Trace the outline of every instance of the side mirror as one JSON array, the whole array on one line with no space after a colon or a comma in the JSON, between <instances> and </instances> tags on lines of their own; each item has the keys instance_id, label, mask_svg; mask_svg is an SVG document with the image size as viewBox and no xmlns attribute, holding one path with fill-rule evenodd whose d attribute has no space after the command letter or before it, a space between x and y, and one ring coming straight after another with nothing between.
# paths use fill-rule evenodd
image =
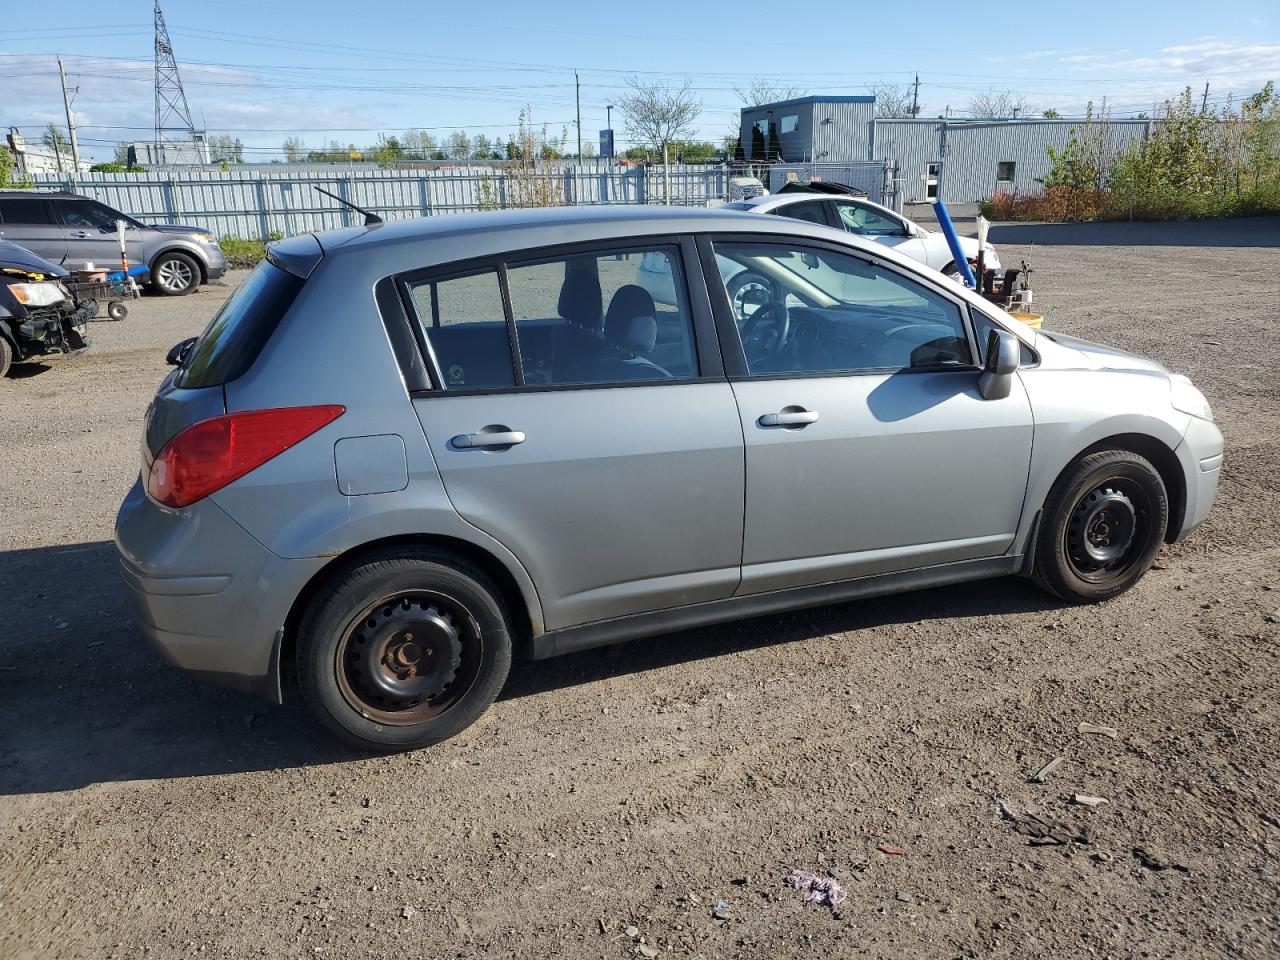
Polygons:
<instances>
[{"instance_id":1,"label":"side mirror","mask_svg":"<svg viewBox=\"0 0 1280 960\"><path fill-rule=\"evenodd\" d=\"M173 346L166 356L166 364L173 366L181 366L185 361L191 349L197 341L197 337L192 337L184 340Z\"/></svg>"},{"instance_id":2,"label":"side mirror","mask_svg":"<svg viewBox=\"0 0 1280 960\"><path fill-rule=\"evenodd\" d=\"M1012 377L1020 364L1021 344L1017 337L1007 331L993 328L988 337L986 356L983 371L978 380L979 391L984 399L991 400L1004 399L1011 393Z\"/></svg>"}]
</instances>

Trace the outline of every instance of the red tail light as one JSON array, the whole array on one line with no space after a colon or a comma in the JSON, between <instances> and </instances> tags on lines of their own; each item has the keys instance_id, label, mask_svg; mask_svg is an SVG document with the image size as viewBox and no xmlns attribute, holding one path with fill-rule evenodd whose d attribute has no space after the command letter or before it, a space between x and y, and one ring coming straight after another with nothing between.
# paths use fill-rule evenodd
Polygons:
<instances>
[{"instance_id":1,"label":"red tail light","mask_svg":"<svg viewBox=\"0 0 1280 960\"><path fill-rule=\"evenodd\" d=\"M206 497L262 465L342 415L346 409L339 405L268 409L229 414L196 423L177 434L167 442L153 461L147 480L147 492L157 501L171 507L183 507Z\"/></svg>"}]
</instances>

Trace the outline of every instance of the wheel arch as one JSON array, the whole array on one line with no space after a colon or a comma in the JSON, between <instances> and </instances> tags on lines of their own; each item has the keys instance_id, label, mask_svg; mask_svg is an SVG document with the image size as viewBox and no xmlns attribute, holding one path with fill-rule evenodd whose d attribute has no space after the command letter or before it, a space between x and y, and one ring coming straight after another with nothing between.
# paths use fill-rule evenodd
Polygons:
<instances>
[{"instance_id":1,"label":"wheel arch","mask_svg":"<svg viewBox=\"0 0 1280 960\"><path fill-rule=\"evenodd\" d=\"M1165 542L1171 542L1181 528L1186 509L1187 497L1187 483L1178 459L1172 448L1159 439L1148 434L1134 433L1118 433L1094 441L1071 458L1059 473L1050 488L1055 487L1065 473L1082 458L1092 453L1113 449L1124 450L1142 456L1150 462L1160 476L1168 497L1169 514L1165 535Z\"/></svg>"},{"instance_id":2,"label":"wheel arch","mask_svg":"<svg viewBox=\"0 0 1280 960\"><path fill-rule=\"evenodd\" d=\"M454 537L432 534L405 534L369 541L353 547L332 558L310 578L295 598L285 619L277 661L283 691L285 677L292 674L298 629L307 609L326 582L342 569L359 563L363 557L395 547L426 547L449 553L476 566L492 580L511 619L514 633L513 642L520 653L526 655L533 635L533 615L517 580L498 557L476 544Z\"/></svg>"}]
</instances>

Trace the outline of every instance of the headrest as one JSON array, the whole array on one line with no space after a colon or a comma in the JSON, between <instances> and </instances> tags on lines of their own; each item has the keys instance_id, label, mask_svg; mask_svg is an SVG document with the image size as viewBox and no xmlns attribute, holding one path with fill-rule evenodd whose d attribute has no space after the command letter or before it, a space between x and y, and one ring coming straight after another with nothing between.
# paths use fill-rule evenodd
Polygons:
<instances>
[{"instance_id":1,"label":"headrest","mask_svg":"<svg viewBox=\"0 0 1280 960\"><path fill-rule=\"evenodd\" d=\"M602 294L598 279L594 273L580 267L575 269L573 261L567 261L566 266L566 275L560 291L557 309L559 315L568 321L571 325L595 332L599 332L602 306Z\"/></svg>"},{"instance_id":2,"label":"headrest","mask_svg":"<svg viewBox=\"0 0 1280 960\"><path fill-rule=\"evenodd\" d=\"M656 309L652 296L639 285L629 284L619 288L612 297L606 316L604 334L606 340L624 351L645 357L654 350L657 337Z\"/></svg>"}]
</instances>

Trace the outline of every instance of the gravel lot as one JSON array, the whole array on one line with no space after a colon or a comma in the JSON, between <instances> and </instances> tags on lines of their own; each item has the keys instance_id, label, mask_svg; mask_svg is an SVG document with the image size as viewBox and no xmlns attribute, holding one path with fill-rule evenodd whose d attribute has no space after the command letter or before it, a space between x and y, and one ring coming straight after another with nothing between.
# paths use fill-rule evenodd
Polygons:
<instances>
[{"instance_id":1,"label":"gravel lot","mask_svg":"<svg viewBox=\"0 0 1280 960\"><path fill-rule=\"evenodd\" d=\"M0 957L742 957L1280 957L1280 780L1279 773L1280 487L1280 220L1150 225L1000 226L992 234L1007 261L1034 247L1038 301L1058 329L1144 353L1194 378L1210 398L1227 438L1227 466L1212 519L1125 597L1093 608L1063 608L1022 580L993 581L732 624L516 668L501 701L465 735L427 752L369 760L335 748L294 702L280 709L188 681L134 636L125 616L110 538L114 509L137 473L140 420L171 343L198 332L230 288L216 285L180 301L144 298L122 324L94 324L92 353L1 384L0 474L9 506L0 521ZM837 910L806 903L782 882L792 867L837 878L849 895ZM1091 842L1035 846L1010 818L1032 811ZM1118 737L1079 734L1080 722L1114 726ZM1054 757L1064 758L1044 785L1028 777ZM1078 792L1108 799L1095 809L1071 802Z\"/></svg>"}]
</instances>

